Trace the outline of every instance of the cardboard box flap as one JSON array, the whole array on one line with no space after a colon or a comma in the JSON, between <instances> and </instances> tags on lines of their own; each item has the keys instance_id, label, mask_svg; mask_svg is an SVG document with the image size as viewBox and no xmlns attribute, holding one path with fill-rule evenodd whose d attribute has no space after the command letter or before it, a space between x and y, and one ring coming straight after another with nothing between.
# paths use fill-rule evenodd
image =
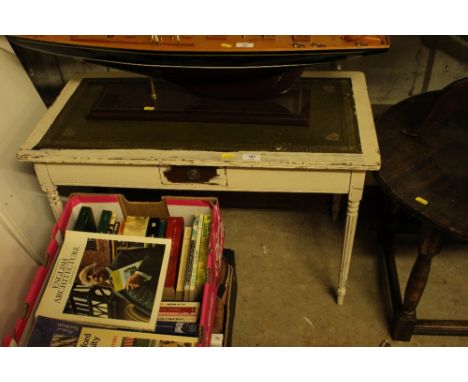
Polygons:
<instances>
[{"instance_id":1,"label":"cardboard box flap","mask_svg":"<svg viewBox=\"0 0 468 382\"><path fill-rule=\"evenodd\" d=\"M125 217L128 216L147 216L155 218L166 218L170 215L167 208L165 201L153 202L129 201L122 195L120 195L120 200L123 211ZM171 215L172 216L178 216L176 215Z\"/></svg>"}]
</instances>

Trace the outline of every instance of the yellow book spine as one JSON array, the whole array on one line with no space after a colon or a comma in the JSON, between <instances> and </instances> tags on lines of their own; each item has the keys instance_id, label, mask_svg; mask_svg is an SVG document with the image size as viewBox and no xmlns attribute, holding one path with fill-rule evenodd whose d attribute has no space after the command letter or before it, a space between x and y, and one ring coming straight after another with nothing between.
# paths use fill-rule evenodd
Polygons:
<instances>
[{"instance_id":1,"label":"yellow book spine","mask_svg":"<svg viewBox=\"0 0 468 382\"><path fill-rule=\"evenodd\" d=\"M178 276L176 288L176 292L175 301L182 301L184 293L184 285L188 256L192 231L192 227L185 227L184 230L182 246L181 251L181 256L180 260Z\"/></svg>"}]
</instances>

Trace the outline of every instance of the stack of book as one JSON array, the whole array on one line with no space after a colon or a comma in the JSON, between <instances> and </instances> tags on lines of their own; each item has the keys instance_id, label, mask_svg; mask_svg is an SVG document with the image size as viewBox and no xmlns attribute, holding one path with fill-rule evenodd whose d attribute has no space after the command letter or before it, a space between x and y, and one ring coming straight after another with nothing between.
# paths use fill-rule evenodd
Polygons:
<instances>
[{"instance_id":1,"label":"stack of book","mask_svg":"<svg viewBox=\"0 0 468 382\"><path fill-rule=\"evenodd\" d=\"M198 324L207 274L207 260L211 223L211 214L193 215L191 219L170 216L163 218L144 216L127 216L119 222L112 211L103 210L98 220L94 217L91 208L82 206L72 230L66 232L65 238L36 311L36 320L27 346L195 346L198 342Z\"/></svg>"}]
</instances>

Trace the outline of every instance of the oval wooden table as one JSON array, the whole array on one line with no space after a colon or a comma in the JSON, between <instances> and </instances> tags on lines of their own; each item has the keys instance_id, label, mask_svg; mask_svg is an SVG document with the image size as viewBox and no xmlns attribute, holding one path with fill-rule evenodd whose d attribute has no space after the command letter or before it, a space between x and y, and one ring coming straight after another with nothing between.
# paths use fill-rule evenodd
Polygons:
<instances>
[{"instance_id":1,"label":"oval wooden table","mask_svg":"<svg viewBox=\"0 0 468 382\"><path fill-rule=\"evenodd\" d=\"M416 309L421 298L428 279L432 258L441 251L441 239L445 234L463 241L468 241L468 79L457 82L441 91L430 92L415 96L403 101L387 110L377 122L377 132L381 150L382 166L376 178L383 191L393 201L393 205L402 209L419 220L422 224L418 254L407 283L402 302L391 239L384 246L394 314L392 332L393 340L410 340L413 334L468 335L468 321L442 320L417 320Z\"/></svg>"}]
</instances>

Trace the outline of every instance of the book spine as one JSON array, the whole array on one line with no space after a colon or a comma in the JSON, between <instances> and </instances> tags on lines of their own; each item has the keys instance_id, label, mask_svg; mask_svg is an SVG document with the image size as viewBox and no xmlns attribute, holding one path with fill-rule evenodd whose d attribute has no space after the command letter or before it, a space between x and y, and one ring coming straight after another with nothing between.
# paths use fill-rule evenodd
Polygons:
<instances>
[{"instance_id":1,"label":"book spine","mask_svg":"<svg viewBox=\"0 0 468 382\"><path fill-rule=\"evenodd\" d=\"M194 302L176 301L168 301L164 302L161 302L160 307L165 309L176 308L186 308L190 307L191 308L200 306L200 302Z\"/></svg>"},{"instance_id":2,"label":"book spine","mask_svg":"<svg viewBox=\"0 0 468 382\"><path fill-rule=\"evenodd\" d=\"M160 219L151 217L152 218L149 218L148 224L145 236L150 237L157 237L159 231Z\"/></svg>"},{"instance_id":3,"label":"book spine","mask_svg":"<svg viewBox=\"0 0 468 382\"><path fill-rule=\"evenodd\" d=\"M97 229L92 210L91 208L87 206L83 206L80 210L77 220L73 228L73 230L77 231L90 232L96 232Z\"/></svg>"},{"instance_id":4,"label":"book spine","mask_svg":"<svg viewBox=\"0 0 468 382\"><path fill-rule=\"evenodd\" d=\"M157 237L161 238L165 238L166 229L167 225L167 219L160 219L159 225L158 228Z\"/></svg>"},{"instance_id":5,"label":"book spine","mask_svg":"<svg viewBox=\"0 0 468 382\"><path fill-rule=\"evenodd\" d=\"M192 231L192 227L185 227L184 229L182 246L180 258L178 276L176 290L175 301L179 301L183 300L184 288L185 277L187 264L188 252L189 254L190 240Z\"/></svg>"},{"instance_id":6,"label":"book spine","mask_svg":"<svg viewBox=\"0 0 468 382\"><path fill-rule=\"evenodd\" d=\"M168 308L160 307L159 314L159 316L166 315L197 315L200 308L196 307L178 307Z\"/></svg>"},{"instance_id":7,"label":"book spine","mask_svg":"<svg viewBox=\"0 0 468 382\"><path fill-rule=\"evenodd\" d=\"M196 240L194 248L194 253L192 267L192 271L190 280L189 293L189 301L196 301L197 296L196 295L195 290L197 278L198 263L200 254L201 244L201 240L203 227L204 215L202 214L199 218L198 223Z\"/></svg>"},{"instance_id":8,"label":"book spine","mask_svg":"<svg viewBox=\"0 0 468 382\"><path fill-rule=\"evenodd\" d=\"M158 320L164 317L194 317L198 318L200 310L200 302L185 302L172 301L168 302L162 302L159 309Z\"/></svg>"},{"instance_id":9,"label":"book spine","mask_svg":"<svg viewBox=\"0 0 468 382\"><path fill-rule=\"evenodd\" d=\"M165 285L163 296L163 300L174 300L177 280L177 272L179 264L181 244L182 240L183 228L183 219L180 217L169 217L167 220L167 224L166 235L165 237L172 240L171 252L166 276Z\"/></svg>"},{"instance_id":10,"label":"book spine","mask_svg":"<svg viewBox=\"0 0 468 382\"><path fill-rule=\"evenodd\" d=\"M143 216L128 216L125 220L125 224L123 232L124 235L139 236L143 237L146 236L149 221L149 217Z\"/></svg>"},{"instance_id":11,"label":"book spine","mask_svg":"<svg viewBox=\"0 0 468 382\"><path fill-rule=\"evenodd\" d=\"M115 211L114 213L113 211L109 222L108 229L107 233L112 234L122 234L123 232L124 222L122 222L122 225L117 219Z\"/></svg>"},{"instance_id":12,"label":"book spine","mask_svg":"<svg viewBox=\"0 0 468 382\"><path fill-rule=\"evenodd\" d=\"M198 325L195 323L179 322L161 321L157 321L155 333L159 334L163 334L185 336L198 336Z\"/></svg>"},{"instance_id":13,"label":"book spine","mask_svg":"<svg viewBox=\"0 0 468 382\"><path fill-rule=\"evenodd\" d=\"M198 320L198 315L158 315L158 322L179 322L196 323Z\"/></svg>"},{"instance_id":14,"label":"book spine","mask_svg":"<svg viewBox=\"0 0 468 382\"><path fill-rule=\"evenodd\" d=\"M201 241L200 246L199 257L197 267L197 274L195 288L195 300L201 300L203 295L203 290L206 280L206 275L207 259L209 242L210 236L211 220L211 216L207 214L208 215L204 215L203 222Z\"/></svg>"},{"instance_id":15,"label":"book spine","mask_svg":"<svg viewBox=\"0 0 468 382\"><path fill-rule=\"evenodd\" d=\"M107 233L109 229L110 219L111 221L112 215L112 211L107 210L103 210L98 224L97 232L102 233Z\"/></svg>"},{"instance_id":16,"label":"book spine","mask_svg":"<svg viewBox=\"0 0 468 382\"><path fill-rule=\"evenodd\" d=\"M195 216L192 227L192 231L191 235L188 255L187 264L185 275L184 286L184 301L189 301L189 293L191 277L192 272L193 268L193 260L196 241L198 230L198 226L199 216Z\"/></svg>"}]
</instances>

